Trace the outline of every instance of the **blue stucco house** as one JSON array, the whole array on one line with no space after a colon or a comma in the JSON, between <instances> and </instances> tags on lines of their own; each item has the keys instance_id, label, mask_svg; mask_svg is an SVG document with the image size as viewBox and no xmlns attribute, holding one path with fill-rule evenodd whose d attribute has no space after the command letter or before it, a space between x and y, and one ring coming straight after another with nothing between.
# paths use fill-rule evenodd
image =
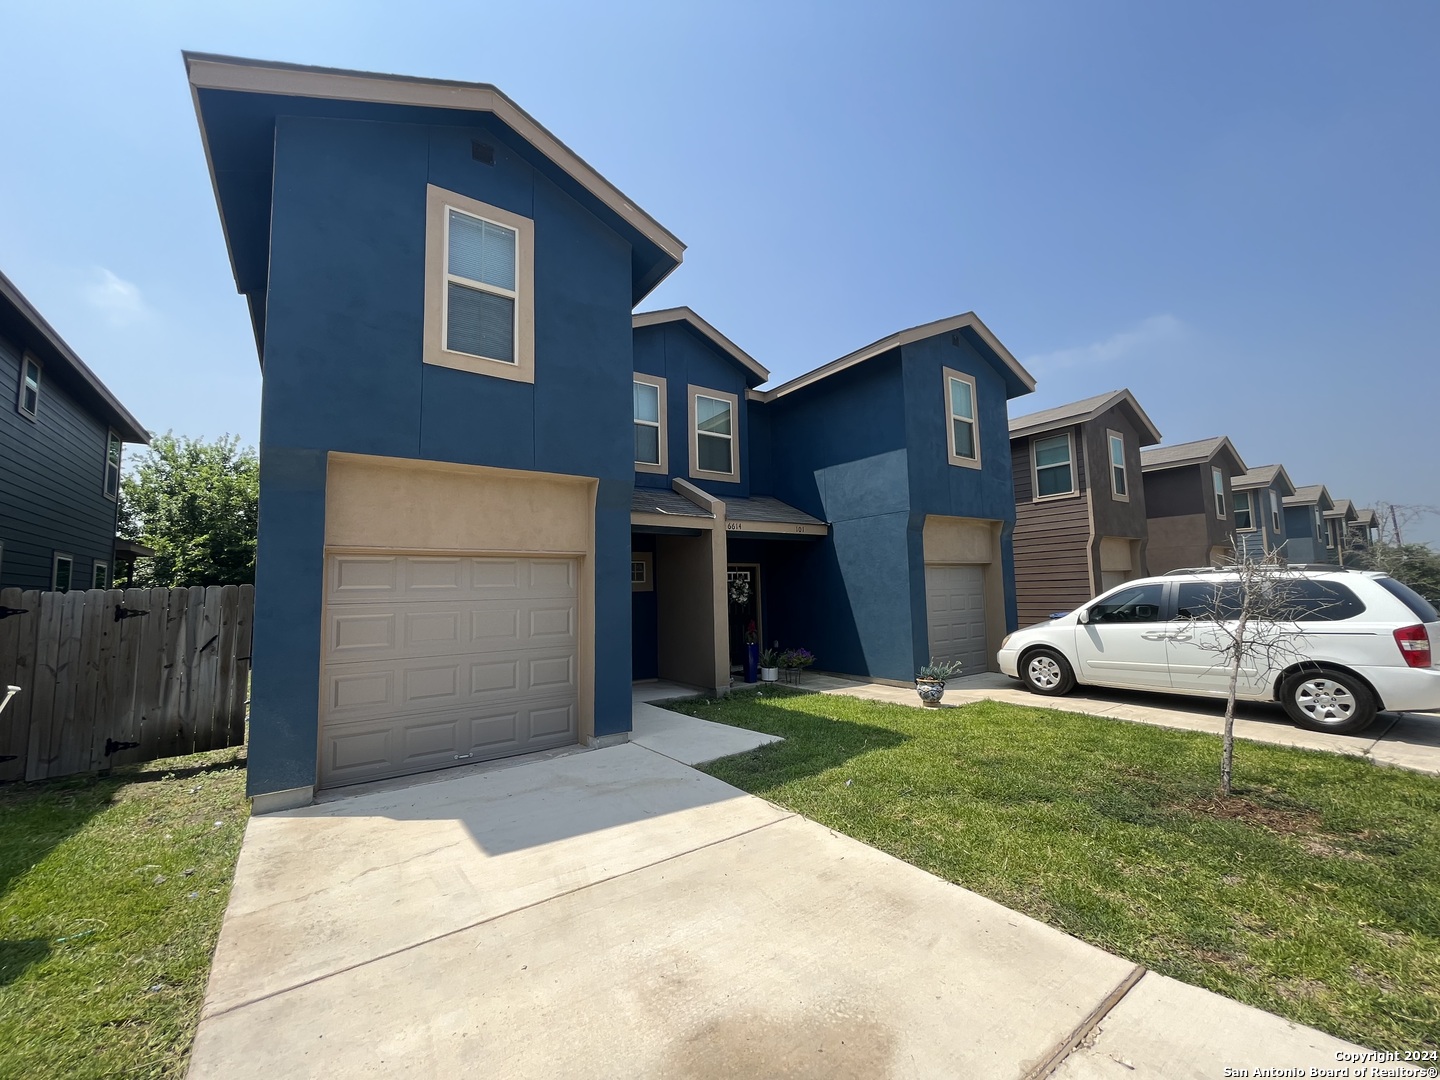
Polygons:
<instances>
[{"instance_id":1,"label":"blue stucco house","mask_svg":"<svg viewBox=\"0 0 1440 1080\"><path fill-rule=\"evenodd\" d=\"M902 681L930 653L953 651L982 667L1014 617L1008 534L1013 518L1005 403L1034 381L973 314L904 331L769 391L767 370L688 308L633 315L634 308L682 261L683 244L495 87L186 54L185 59L235 282L247 301L263 371L260 498L248 787L259 810L296 804L329 787L574 744L603 745L629 736L633 678L664 677L723 692L746 631L818 652L824 668Z\"/></svg>"},{"instance_id":2,"label":"blue stucco house","mask_svg":"<svg viewBox=\"0 0 1440 1080\"><path fill-rule=\"evenodd\" d=\"M118 496L123 445L149 443L148 433L6 276L0 273L0 380L10 400L0 411L0 509L0 588L54 590L108 588L114 579Z\"/></svg>"},{"instance_id":3,"label":"blue stucco house","mask_svg":"<svg viewBox=\"0 0 1440 1080\"><path fill-rule=\"evenodd\" d=\"M1231 478L1234 533L1237 545L1243 553L1253 559L1263 558L1267 552L1279 552L1286 561L1294 561L1286 519L1284 500L1295 495L1296 489L1283 466L1277 464L1257 467Z\"/></svg>"}]
</instances>

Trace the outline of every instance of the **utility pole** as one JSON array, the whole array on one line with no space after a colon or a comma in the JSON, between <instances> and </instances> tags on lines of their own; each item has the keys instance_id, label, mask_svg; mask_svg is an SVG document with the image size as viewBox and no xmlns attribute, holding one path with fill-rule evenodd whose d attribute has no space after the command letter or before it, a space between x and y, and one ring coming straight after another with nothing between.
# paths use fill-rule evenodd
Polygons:
<instances>
[{"instance_id":1,"label":"utility pole","mask_svg":"<svg viewBox=\"0 0 1440 1080\"><path fill-rule=\"evenodd\" d=\"M1400 526L1395 505L1392 503L1389 508L1395 537L1395 543L1397 548L1402 546L1402 539Z\"/></svg>"}]
</instances>

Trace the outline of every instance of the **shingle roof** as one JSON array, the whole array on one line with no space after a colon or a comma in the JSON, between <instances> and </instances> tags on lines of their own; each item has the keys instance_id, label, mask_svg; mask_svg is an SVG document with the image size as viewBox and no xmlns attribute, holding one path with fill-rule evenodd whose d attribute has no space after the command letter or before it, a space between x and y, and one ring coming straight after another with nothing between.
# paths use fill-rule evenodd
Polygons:
<instances>
[{"instance_id":1,"label":"shingle roof","mask_svg":"<svg viewBox=\"0 0 1440 1080\"><path fill-rule=\"evenodd\" d=\"M1333 501L1323 484L1298 486L1294 496L1288 496L1283 499L1284 506L1296 506L1309 505L1317 503L1330 503L1333 507Z\"/></svg>"},{"instance_id":2,"label":"shingle roof","mask_svg":"<svg viewBox=\"0 0 1440 1080\"><path fill-rule=\"evenodd\" d=\"M1233 490L1248 490L1271 487L1280 479L1282 491L1287 488L1293 493L1295 488L1282 464L1274 464L1253 468L1241 475L1233 477L1231 483Z\"/></svg>"},{"instance_id":3,"label":"shingle roof","mask_svg":"<svg viewBox=\"0 0 1440 1080\"><path fill-rule=\"evenodd\" d=\"M753 522L767 522L791 524L825 525L823 521L777 499L765 495L746 498L725 498L727 520Z\"/></svg>"},{"instance_id":4,"label":"shingle roof","mask_svg":"<svg viewBox=\"0 0 1440 1080\"><path fill-rule=\"evenodd\" d=\"M684 496L672 490L647 488L635 488L632 494L632 513L657 513L685 517L710 518L714 516Z\"/></svg>"},{"instance_id":5,"label":"shingle roof","mask_svg":"<svg viewBox=\"0 0 1440 1080\"><path fill-rule=\"evenodd\" d=\"M1060 427L1065 427L1085 422L1121 403L1127 404L1141 430L1142 446L1160 442L1162 436L1127 388L1104 393L1072 403L1014 418L1009 421L1009 431L1012 438L1025 436Z\"/></svg>"},{"instance_id":6,"label":"shingle roof","mask_svg":"<svg viewBox=\"0 0 1440 1080\"><path fill-rule=\"evenodd\" d=\"M1243 472L1247 467L1227 436L1219 436L1207 439L1143 450L1141 454L1142 471L1156 471L1206 462L1224 449L1228 449Z\"/></svg>"},{"instance_id":7,"label":"shingle roof","mask_svg":"<svg viewBox=\"0 0 1440 1080\"><path fill-rule=\"evenodd\" d=\"M1333 509L1325 512L1325 517L1338 517L1344 520L1353 520L1358 516L1351 500L1345 499L1334 500Z\"/></svg>"}]
</instances>

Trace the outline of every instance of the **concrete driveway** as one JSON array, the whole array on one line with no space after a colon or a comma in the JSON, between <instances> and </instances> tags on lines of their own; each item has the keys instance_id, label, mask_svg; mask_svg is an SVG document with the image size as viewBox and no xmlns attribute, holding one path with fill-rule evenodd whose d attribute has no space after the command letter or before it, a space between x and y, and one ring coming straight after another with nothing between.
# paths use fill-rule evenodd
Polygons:
<instances>
[{"instance_id":1,"label":"concrete driveway","mask_svg":"<svg viewBox=\"0 0 1440 1080\"><path fill-rule=\"evenodd\" d=\"M713 779L683 763L726 734L693 728L688 739L648 713L642 739L663 741L664 754L635 743L505 766L456 770L298 810L254 818L249 823L195 1044L190 1077L744 1077L1207 1078L1258 1064L1331 1066L1348 1044L1142 969Z\"/></svg>"}]
</instances>

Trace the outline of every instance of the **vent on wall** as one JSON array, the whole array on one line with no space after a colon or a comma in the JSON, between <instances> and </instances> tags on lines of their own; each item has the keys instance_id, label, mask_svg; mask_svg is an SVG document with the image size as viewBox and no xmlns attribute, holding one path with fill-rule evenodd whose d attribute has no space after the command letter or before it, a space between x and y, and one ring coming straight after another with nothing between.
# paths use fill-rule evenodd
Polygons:
<instances>
[{"instance_id":1,"label":"vent on wall","mask_svg":"<svg viewBox=\"0 0 1440 1080\"><path fill-rule=\"evenodd\" d=\"M476 140L472 140L471 145L472 158L476 161L493 166L495 162L494 147Z\"/></svg>"}]
</instances>

